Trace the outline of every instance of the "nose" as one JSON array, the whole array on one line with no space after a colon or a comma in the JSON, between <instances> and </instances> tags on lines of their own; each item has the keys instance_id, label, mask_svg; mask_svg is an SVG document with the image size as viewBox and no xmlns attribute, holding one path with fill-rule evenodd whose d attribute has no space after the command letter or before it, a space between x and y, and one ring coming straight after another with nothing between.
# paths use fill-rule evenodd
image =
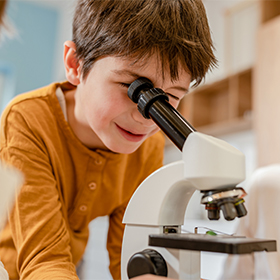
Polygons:
<instances>
[{"instance_id":1,"label":"nose","mask_svg":"<svg viewBox=\"0 0 280 280\"><path fill-rule=\"evenodd\" d=\"M135 107L132 112L132 118L137 122L146 127L156 127L156 125L152 119L148 119L144 118L140 112L138 111L137 107Z\"/></svg>"}]
</instances>

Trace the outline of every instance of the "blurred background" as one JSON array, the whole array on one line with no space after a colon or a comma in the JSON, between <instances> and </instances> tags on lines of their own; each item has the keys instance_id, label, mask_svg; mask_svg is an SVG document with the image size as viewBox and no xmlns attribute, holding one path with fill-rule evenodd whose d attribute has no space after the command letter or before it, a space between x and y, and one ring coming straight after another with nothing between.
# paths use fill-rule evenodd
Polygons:
<instances>
[{"instance_id":1,"label":"blurred background","mask_svg":"<svg viewBox=\"0 0 280 280\"><path fill-rule=\"evenodd\" d=\"M280 96L279 92L280 54L280 1L260 0L204 0L215 47L215 52L219 62L219 67L208 74L204 82L199 87L192 89L182 102L179 109L186 118L197 130L225 140L243 152L246 156L247 180L256 168L270 164L279 163L280 159L280 129L278 124L280 119ZM48 84L55 81L65 80L63 61L63 42L71 39L71 23L76 0L10 0L7 11L10 27L10 32L1 37L0 54L0 112L14 96L19 94ZM89 243L85 255L81 272L81 279L110 279L108 268L108 258L105 246L108 222L107 217L101 217L91 223L90 229L91 233ZM210 223L206 220L204 208L199 205L199 193L193 198L186 214L185 230L192 230L194 226L209 227L229 233L233 233L239 220L231 222L219 221ZM212 254L202 253L202 277L208 279L217 279L221 274L224 256L220 254ZM167 140L165 155L165 164L182 158L179 151ZM246 181L240 185L246 189Z\"/></svg>"},{"instance_id":2,"label":"blurred background","mask_svg":"<svg viewBox=\"0 0 280 280\"><path fill-rule=\"evenodd\" d=\"M72 35L72 20L75 4L75 0L60 0L56 1L50 0L8 0L8 6L7 13L10 30L9 34L3 34L0 47L0 85L1 93L0 104L1 112L11 98L18 94L47 85L55 81L65 80L63 61L63 43L67 40L71 40Z\"/></svg>"}]
</instances>

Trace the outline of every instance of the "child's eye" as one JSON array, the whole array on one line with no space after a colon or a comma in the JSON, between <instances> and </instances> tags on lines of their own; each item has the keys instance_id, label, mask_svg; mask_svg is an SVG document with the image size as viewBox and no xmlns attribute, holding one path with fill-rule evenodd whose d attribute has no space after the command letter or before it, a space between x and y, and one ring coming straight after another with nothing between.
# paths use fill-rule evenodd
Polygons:
<instances>
[{"instance_id":1,"label":"child's eye","mask_svg":"<svg viewBox=\"0 0 280 280\"><path fill-rule=\"evenodd\" d=\"M180 99L180 98L176 96L166 92L166 94L177 101L181 100Z\"/></svg>"},{"instance_id":2,"label":"child's eye","mask_svg":"<svg viewBox=\"0 0 280 280\"><path fill-rule=\"evenodd\" d=\"M127 83L120 83L121 86L127 88L131 85Z\"/></svg>"}]
</instances>

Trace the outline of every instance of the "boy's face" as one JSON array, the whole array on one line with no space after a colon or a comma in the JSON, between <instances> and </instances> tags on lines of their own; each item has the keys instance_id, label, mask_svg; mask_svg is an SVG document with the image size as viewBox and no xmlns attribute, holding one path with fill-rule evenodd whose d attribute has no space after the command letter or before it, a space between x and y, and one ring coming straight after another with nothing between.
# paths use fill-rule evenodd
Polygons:
<instances>
[{"instance_id":1,"label":"boy's face","mask_svg":"<svg viewBox=\"0 0 280 280\"><path fill-rule=\"evenodd\" d=\"M162 88L169 96L170 102L175 108L187 92L191 81L191 76L185 71L181 69L178 81L172 82L166 70L165 80L163 80L159 65L156 56L150 57L145 64L139 62L134 64L129 60L122 58L109 56L99 59L93 66L86 79L79 78L79 82L75 94L75 107L74 114L77 121L81 123L81 127L88 136L86 141L91 148L99 148L108 149L114 152L128 154L133 152L149 137L158 131L159 129L151 119L145 119L139 112L136 104L131 101L127 94L128 86L136 79L140 77L145 77L151 80L155 87Z\"/></svg>"}]
</instances>

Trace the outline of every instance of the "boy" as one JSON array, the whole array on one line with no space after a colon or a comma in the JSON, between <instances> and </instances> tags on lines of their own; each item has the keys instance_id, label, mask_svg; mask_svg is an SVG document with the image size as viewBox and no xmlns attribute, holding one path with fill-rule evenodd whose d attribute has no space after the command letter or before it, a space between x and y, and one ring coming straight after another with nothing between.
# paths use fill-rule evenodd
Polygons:
<instances>
[{"instance_id":1,"label":"boy","mask_svg":"<svg viewBox=\"0 0 280 280\"><path fill-rule=\"evenodd\" d=\"M83 255L87 243L89 222L98 216L109 215L109 226L107 244L110 261L110 271L114 279L120 279L120 258L123 229L122 218L127 204L136 187L152 172L162 165L164 140L152 120L144 119L138 111L136 105L127 97L127 87L138 77L146 77L169 94L171 104L176 107L187 91L191 81L200 82L210 67L214 66L216 62L213 52L213 47L204 7L200 0L78 0L73 22L73 41L66 41L64 51L64 60L67 82L54 84L17 97L8 106L2 116L1 129L1 157L21 170L25 176L25 181L11 214L9 223L4 230L0 247L0 252L11 279L78 279L75 269Z\"/></svg>"}]
</instances>

